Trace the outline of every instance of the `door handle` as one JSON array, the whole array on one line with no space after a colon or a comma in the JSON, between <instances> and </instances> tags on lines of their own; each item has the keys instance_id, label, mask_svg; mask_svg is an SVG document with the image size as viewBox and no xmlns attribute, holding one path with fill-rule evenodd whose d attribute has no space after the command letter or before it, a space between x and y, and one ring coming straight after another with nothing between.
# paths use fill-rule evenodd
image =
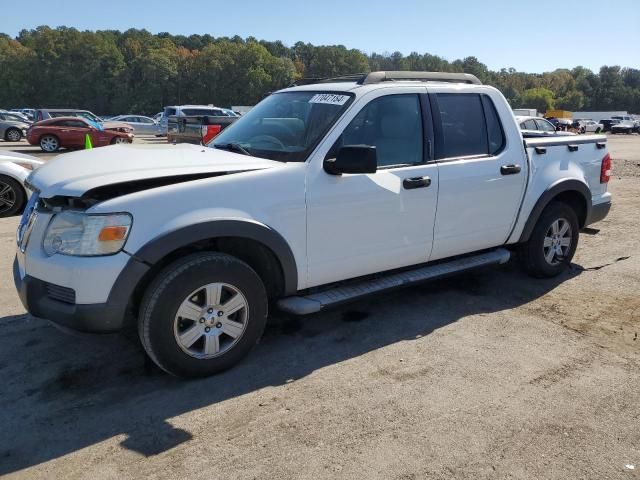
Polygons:
<instances>
[{"instance_id":1,"label":"door handle","mask_svg":"<svg viewBox=\"0 0 640 480\"><path fill-rule=\"evenodd\" d=\"M403 188L408 189L425 188L431 186L431 181L430 177L426 176L416 177L407 178L403 180Z\"/></svg>"},{"instance_id":2,"label":"door handle","mask_svg":"<svg viewBox=\"0 0 640 480\"><path fill-rule=\"evenodd\" d=\"M510 164L512 165L505 165L501 166L500 171L502 175L508 175L517 174L521 172L521 168L520 165Z\"/></svg>"}]
</instances>

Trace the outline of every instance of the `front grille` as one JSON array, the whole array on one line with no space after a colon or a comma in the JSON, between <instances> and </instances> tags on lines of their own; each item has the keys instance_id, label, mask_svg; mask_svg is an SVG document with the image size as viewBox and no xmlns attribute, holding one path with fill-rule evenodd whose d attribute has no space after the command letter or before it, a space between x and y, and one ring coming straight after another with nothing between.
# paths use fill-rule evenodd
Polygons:
<instances>
[{"instance_id":1,"label":"front grille","mask_svg":"<svg viewBox=\"0 0 640 480\"><path fill-rule=\"evenodd\" d=\"M55 300L71 304L75 304L75 292L73 289L56 285L50 283L46 283L45 286L47 293L48 297Z\"/></svg>"}]
</instances>

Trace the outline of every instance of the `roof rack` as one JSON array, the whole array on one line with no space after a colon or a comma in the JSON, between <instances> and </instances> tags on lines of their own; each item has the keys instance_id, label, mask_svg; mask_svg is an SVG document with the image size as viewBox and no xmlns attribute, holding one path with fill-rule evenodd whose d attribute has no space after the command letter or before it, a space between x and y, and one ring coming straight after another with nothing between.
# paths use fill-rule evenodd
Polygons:
<instances>
[{"instance_id":1,"label":"roof rack","mask_svg":"<svg viewBox=\"0 0 640 480\"><path fill-rule=\"evenodd\" d=\"M354 74L348 74L340 76L335 77L317 78L312 77L310 78L302 78L294 81L290 86L290 87L322 83L356 82L359 83L362 79L368 75L367 73L356 73Z\"/></svg>"},{"instance_id":2,"label":"roof rack","mask_svg":"<svg viewBox=\"0 0 640 480\"><path fill-rule=\"evenodd\" d=\"M463 83L481 85L482 83L477 77L471 74L461 73L433 72L409 71L375 71L377 72L348 74L341 76L326 78L301 78L292 83L289 87L323 83L354 82L361 85L373 84L390 81L415 81L430 82L428 81L440 82Z\"/></svg>"},{"instance_id":3,"label":"roof rack","mask_svg":"<svg viewBox=\"0 0 640 480\"><path fill-rule=\"evenodd\" d=\"M476 76L465 73L427 72L413 71L378 71L369 73L361 78L358 83L363 85L383 82L388 81L422 81L427 82L429 81L442 82L463 83L481 85L482 83Z\"/></svg>"}]
</instances>

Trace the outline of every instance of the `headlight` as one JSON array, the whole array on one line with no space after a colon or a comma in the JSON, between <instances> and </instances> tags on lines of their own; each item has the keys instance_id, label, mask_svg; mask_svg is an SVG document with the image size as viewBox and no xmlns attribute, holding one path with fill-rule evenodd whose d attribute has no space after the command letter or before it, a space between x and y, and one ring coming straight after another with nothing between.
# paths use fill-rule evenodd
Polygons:
<instances>
[{"instance_id":1,"label":"headlight","mask_svg":"<svg viewBox=\"0 0 640 480\"><path fill-rule=\"evenodd\" d=\"M51 256L58 253L63 255L84 256L93 256L108 255L117 253L123 248L130 230L132 219L131 215L125 213L98 215L93 215L75 211L64 211L55 215L48 225L43 244L44 249L47 255Z\"/></svg>"}]
</instances>

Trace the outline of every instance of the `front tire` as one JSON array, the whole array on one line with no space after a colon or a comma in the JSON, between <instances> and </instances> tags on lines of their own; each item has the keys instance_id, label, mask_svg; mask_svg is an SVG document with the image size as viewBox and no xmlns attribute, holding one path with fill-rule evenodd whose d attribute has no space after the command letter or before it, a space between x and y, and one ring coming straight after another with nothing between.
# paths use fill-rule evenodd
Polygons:
<instances>
[{"instance_id":1,"label":"front tire","mask_svg":"<svg viewBox=\"0 0 640 480\"><path fill-rule=\"evenodd\" d=\"M22 133L19 129L13 128L11 128L6 131L5 136L5 140L11 142L17 142L21 140L22 138Z\"/></svg>"},{"instance_id":2,"label":"front tire","mask_svg":"<svg viewBox=\"0 0 640 480\"><path fill-rule=\"evenodd\" d=\"M576 213L570 206L562 202L554 201L547 206L539 218L528 242L521 246L520 253L523 266L530 275L538 278L553 277L563 272L569 265L575 253L578 244L579 234L579 225Z\"/></svg>"},{"instance_id":3,"label":"front tire","mask_svg":"<svg viewBox=\"0 0 640 480\"><path fill-rule=\"evenodd\" d=\"M113 138L110 143L113 145L120 144L129 143L128 139L127 139L117 136Z\"/></svg>"},{"instance_id":4,"label":"front tire","mask_svg":"<svg viewBox=\"0 0 640 480\"><path fill-rule=\"evenodd\" d=\"M189 255L174 262L161 271L148 288L142 300L139 315L139 337L148 355L160 368L173 375L184 377L202 377L212 375L234 366L255 346L263 333L267 318L268 306L266 290L260 278L250 266L236 258L226 254L214 252L207 252Z\"/></svg>"},{"instance_id":5,"label":"front tire","mask_svg":"<svg viewBox=\"0 0 640 480\"><path fill-rule=\"evenodd\" d=\"M40 140L40 146L43 151L48 153L52 153L57 151L60 147L60 143L57 137L50 135L44 135Z\"/></svg>"},{"instance_id":6,"label":"front tire","mask_svg":"<svg viewBox=\"0 0 640 480\"><path fill-rule=\"evenodd\" d=\"M22 211L27 199L26 193L18 181L10 177L4 175L0 175L0 218L10 217L17 214Z\"/></svg>"}]
</instances>

